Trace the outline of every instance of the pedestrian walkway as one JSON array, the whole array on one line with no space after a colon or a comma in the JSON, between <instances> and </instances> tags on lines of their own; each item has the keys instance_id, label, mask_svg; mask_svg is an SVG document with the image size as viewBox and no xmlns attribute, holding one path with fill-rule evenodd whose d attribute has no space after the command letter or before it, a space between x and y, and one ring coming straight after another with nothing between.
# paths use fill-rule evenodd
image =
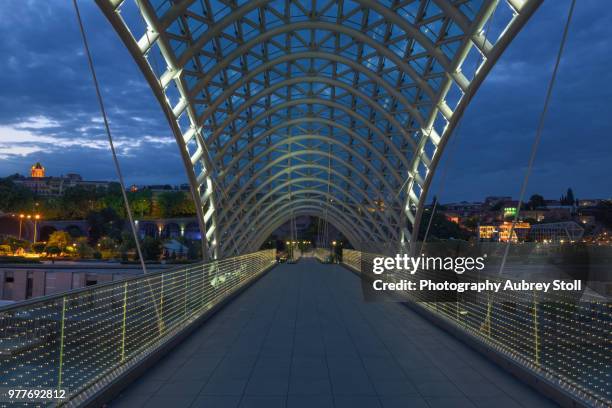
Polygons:
<instances>
[{"instance_id":1,"label":"pedestrian walkway","mask_svg":"<svg viewBox=\"0 0 612 408\"><path fill-rule=\"evenodd\" d=\"M206 323L144 376L134 383L111 403L111 407L200 407L223 408L229 407L348 408L491 407L500 408L556 406L466 346L406 307L393 302L363 303L359 278L342 266L321 264L311 259L302 259L299 263L278 265Z\"/></svg>"}]
</instances>

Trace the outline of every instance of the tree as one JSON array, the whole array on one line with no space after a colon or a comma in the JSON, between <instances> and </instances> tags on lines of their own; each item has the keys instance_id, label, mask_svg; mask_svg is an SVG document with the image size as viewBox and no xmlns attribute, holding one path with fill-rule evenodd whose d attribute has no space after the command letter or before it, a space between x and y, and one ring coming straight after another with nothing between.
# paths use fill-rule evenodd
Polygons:
<instances>
[{"instance_id":1,"label":"tree","mask_svg":"<svg viewBox=\"0 0 612 408\"><path fill-rule=\"evenodd\" d=\"M477 226L478 228L479 221L478 217L475 216L467 218L464 222L463 220L463 225L467 228L471 230L476 230Z\"/></svg>"},{"instance_id":2,"label":"tree","mask_svg":"<svg viewBox=\"0 0 612 408\"><path fill-rule=\"evenodd\" d=\"M61 201L63 211L60 217L64 219L81 219L85 218L89 211L93 211L98 209L100 204L99 200L106 190L89 188L82 186L68 187L63 193Z\"/></svg>"},{"instance_id":3,"label":"tree","mask_svg":"<svg viewBox=\"0 0 612 408\"><path fill-rule=\"evenodd\" d=\"M436 211L433 216L433 219L427 240L434 238L441 239L460 239L467 240L472 234L462 228L457 224L447 219L445 215L440 212ZM419 240L424 239L425 233L429 224L429 219L430 221L432 211L427 211L423 213L419 234Z\"/></svg>"},{"instance_id":4,"label":"tree","mask_svg":"<svg viewBox=\"0 0 612 408\"><path fill-rule=\"evenodd\" d=\"M136 246L133 236L134 235L126 231L121 234L121 243L119 249L122 261L128 261L128 254L131 250L135 250Z\"/></svg>"},{"instance_id":5,"label":"tree","mask_svg":"<svg viewBox=\"0 0 612 408\"><path fill-rule=\"evenodd\" d=\"M143 255L144 260L159 260L160 256L162 252L162 244L160 240L150 237L144 237L146 238L142 241L141 248Z\"/></svg>"},{"instance_id":6,"label":"tree","mask_svg":"<svg viewBox=\"0 0 612 408\"><path fill-rule=\"evenodd\" d=\"M30 190L25 187L15 183L11 178L2 178L0 181L0 210L7 212L17 212L31 209L34 201L34 195Z\"/></svg>"},{"instance_id":7,"label":"tree","mask_svg":"<svg viewBox=\"0 0 612 408\"><path fill-rule=\"evenodd\" d=\"M90 243L95 243L103 236L108 236L116 240L120 239L123 228L123 220L110 206L97 211L92 211L87 214L87 220L90 228L89 231Z\"/></svg>"},{"instance_id":8,"label":"tree","mask_svg":"<svg viewBox=\"0 0 612 408\"><path fill-rule=\"evenodd\" d=\"M75 249L80 259L89 259L93 257L94 253L94 249L90 246L88 245L88 241L86 237L81 237L77 239Z\"/></svg>"},{"instance_id":9,"label":"tree","mask_svg":"<svg viewBox=\"0 0 612 408\"><path fill-rule=\"evenodd\" d=\"M533 194L530 198L528 202L528 208L532 210L534 210L538 208L541 208L546 207L546 203L542 195L537 194Z\"/></svg>"},{"instance_id":10,"label":"tree","mask_svg":"<svg viewBox=\"0 0 612 408\"><path fill-rule=\"evenodd\" d=\"M28 250L31 246L30 242L26 240L20 240L16 238L9 236L3 236L5 237L0 236L0 245L4 245L9 246L12 252L16 252L20 250L24 251Z\"/></svg>"},{"instance_id":11,"label":"tree","mask_svg":"<svg viewBox=\"0 0 612 408\"><path fill-rule=\"evenodd\" d=\"M159 194L156 200L156 203L159 209L159 216L166 218L178 216L186 216L195 214L195 207L193 201L190 196L181 191L169 191Z\"/></svg>"},{"instance_id":12,"label":"tree","mask_svg":"<svg viewBox=\"0 0 612 408\"><path fill-rule=\"evenodd\" d=\"M41 242L37 242L39 243L32 244L32 249L35 253L39 254L43 252L45 250L46 244Z\"/></svg>"},{"instance_id":13,"label":"tree","mask_svg":"<svg viewBox=\"0 0 612 408\"><path fill-rule=\"evenodd\" d=\"M150 215L152 210L152 194L150 190L145 189L136 192L132 192L128 193L128 200L130 204L130 207L134 215L138 217L142 217Z\"/></svg>"},{"instance_id":14,"label":"tree","mask_svg":"<svg viewBox=\"0 0 612 408\"><path fill-rule=\"evenodd\" d=\"M107 251L111 251L116 249L118 245L116 241L112 238L107 236L104 236L99 239L98 244L97 244L100 250Z\"/></svg>"},{"instance_id":15,"label":"tree","mask_svg":"<svg viewBox=\"0 0 612 408\"><path fill-rule=\"evenodd\" d=\"M68 232L64 231L54 231L50 236L47 242L47 253L50 247L55 247L59 248L60 252L64 252L67 246L72 242L72 238Z\"/></svg>"},{"instance_id":16,"label":"tree","mask_svg":"<svg viewBox=\"0 0 612 408\"><path fill-rule=\"evenodd\" d=\"M47 245L46 250L47 255L52 255L50 256L54 257L60 254L62 251L59 247L55 246L48 246Z\"/></svg>"}]
</instances>

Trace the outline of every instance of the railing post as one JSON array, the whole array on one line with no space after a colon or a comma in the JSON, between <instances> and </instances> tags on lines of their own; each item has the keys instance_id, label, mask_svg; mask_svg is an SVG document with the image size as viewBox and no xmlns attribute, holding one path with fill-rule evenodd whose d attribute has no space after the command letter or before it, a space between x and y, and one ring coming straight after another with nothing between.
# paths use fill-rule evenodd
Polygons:
<instances>
[{"instance_id":1,"label":"railing post","mask_svg":"<svg viewBox=\"0 0 612 408\"><path fill-rule=\"evenodd\" d=\"M188 277L187 268L185 268L185 272L184 295L184 319L186 319L187 313L187 306L188 286Z\"/></svg>"},{"instance_id":2,"label":"railing post","mask_svg":"<svg viewBox=\"0 0 612 408\"><path fill-rule=\"evenodd\" d=\"M127 304L127 296L128 282L125 282L124 286L123 307L122 330L121 353L121 362L122 364L125 360L125 349L126 327Z\"/></svg>"},{"instance_id":3,"label":"railing post","mask_svg":"<svg viewBox=\"0 0 612 408\"><path fill-rule=\"evenodd\" d=\"M490 340L491 336L491 324L492 318L491 320L492 306L492 302L490 298L491 294L487 294L488 299L487 302L487 312L485 320L485 329Z\"/></svg>"},{"instance_id":4,"label":"railing post","mask_svg":"<svg viewBox=\"0 0 612 408\"><path fill-rule=\"evenodd\" d=\"M58 381L58 390L61 390L62 380L63 361L64 345L64 336L65 322L66 300L66 296L63 296L62 301L62 309L60 327L60 354L59 358Z\"/></svg>"},{"instance_id":5,"label":"railing post","mask_svg":"<svg viewBox=\"0 0 612 408\"><path fill-rule=\"evenodd\" d=\"M540 367L540 351L539 340L538 319L537 296L536 292L534 290L533 297L534 301L533 308L534 335L534 347L535 361L537 366Z\"/></svg>"},{"instance_id":6,"label":"railing post","mask_svg":"<svg viewBox=\"0 0 612 408\"><path fill-rule=\"evenodd\" d=\"M162 329L162 333L160 334L163 334L163 330L165 326L163 319L163 311L164 311L163 307L164 303L163 304L164 298L164 273L162 272L160 276L161 276L161 285L160 294L160 315L159 320L160 318Z\"/></svg>"}]
</instances>

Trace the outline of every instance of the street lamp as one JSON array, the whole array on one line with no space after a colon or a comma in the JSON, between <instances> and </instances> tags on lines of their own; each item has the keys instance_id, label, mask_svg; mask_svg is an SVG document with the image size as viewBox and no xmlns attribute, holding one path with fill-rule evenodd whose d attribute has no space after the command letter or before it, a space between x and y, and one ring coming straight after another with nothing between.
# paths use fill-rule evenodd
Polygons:
<instances>
[{"instance_id":1,"label":"street lamp","mask_svg":"<svg viewBox=\"0 0 612 408\"><path fill-rule=\"evenodd\" d=\"M19 217L19 240L21 240L22 236L22 226L23 220L25 217L25 215L24 214L20 214Z\"/></svg>"},{"instance_id":2,"label":"street lamp","mask_svg":"<svg viewBox=\"0 0 612 408\"><path fill-rule=\"evenodd\" d=\"M40 218L40 216L41 215L37 214L33 217L35 218L34 229L34 237L33 241L34 245L36 243L37 235L37 224Z\"/></svg>"}]
</instances>

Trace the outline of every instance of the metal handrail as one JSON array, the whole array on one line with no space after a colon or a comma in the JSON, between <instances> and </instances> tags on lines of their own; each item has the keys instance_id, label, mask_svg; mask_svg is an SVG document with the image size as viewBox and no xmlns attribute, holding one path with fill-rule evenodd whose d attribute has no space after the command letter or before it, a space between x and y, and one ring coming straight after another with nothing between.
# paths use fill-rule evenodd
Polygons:
<instances>
[{"instance_id":1,"label":"metal handrail","mask_svg":"<svg viewBox=\"0 0 612 408\"><path fill-rule=\"evenodd\" d=\"M173 339L201 317L275 264L275 250L265 250L241 256L205 263L184 266L30 300L0 308L0 389L43 389L66 390L67 399L47 403L51 405L78 405L94 395L96 391L112 383L121 375L140 363Z\"/></svg>"},{"instance_id":2,"label":"metal handrail","mask_svg":"<svg viewBox=\"0 0 612 408\"><path fill-rule=\"evenodd\" d=\"M418 292L404 292L398 296L423 311L438 317L469 337L508 358L522 368L548 381L551 386L567 393L578 400L597 407L612 406L612 389L610 382L612 351L612 304L589 297L583 297L580 301L562 292L534 293L498 293L494 302L487 294L458 295L455 301L434 301ZM342 262L362 276L363 268L370 268L374 257L381 255L344 249ZM434 271L420 271L415 275L398 272L392 280L404 279L411 281L433 277ZM486 275L472 278L465 276L465 281L502 280L519 280L506 277Z\"/></svg>"}]
</instances>

